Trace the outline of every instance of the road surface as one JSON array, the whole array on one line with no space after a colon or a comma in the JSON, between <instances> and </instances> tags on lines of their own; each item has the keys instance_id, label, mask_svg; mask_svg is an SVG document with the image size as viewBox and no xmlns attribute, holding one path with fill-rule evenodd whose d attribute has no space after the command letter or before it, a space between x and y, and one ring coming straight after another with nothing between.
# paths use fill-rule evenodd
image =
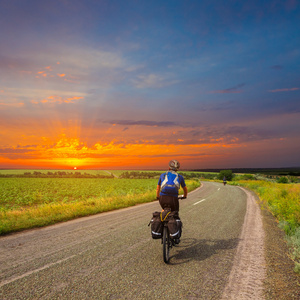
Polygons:
<instances>
[{"instance_id":1,"label":"road surface","mask_svg":"<svg viewBox=\"0 0 300 300\"><path fill-rule=\"evenodd\" d=\"M262 282L264 277L263 238L259 209L249 193L241 188L217 183L204 182L200 188L189 194L188 198L180 201L180 214L183 224L183 233L180 244L171 250L171 258L168 266L163 261L161 240L152 240L148 224L151 218L152 212L161 210L157 201L124 209L83 218L43 228L0 237L0 299L174 299L262 299Z\"/></svg>"}]
</instances>

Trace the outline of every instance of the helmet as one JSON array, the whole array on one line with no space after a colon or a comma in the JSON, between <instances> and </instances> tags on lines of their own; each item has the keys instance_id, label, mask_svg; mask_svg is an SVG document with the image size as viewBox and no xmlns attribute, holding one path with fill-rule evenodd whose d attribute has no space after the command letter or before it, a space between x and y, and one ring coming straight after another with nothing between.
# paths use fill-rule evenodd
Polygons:
<instances>
[{"instance_id":1,"label":"helmet","mask_svg":"<svg viewBox=\"0 0 300 300\"><path fill-rule=\"evenodd\" d=\"M169 168L175 171L177 171L180 167L180 163L176 160L171 160L169 163Z\"/></svg>"}]
</instances>

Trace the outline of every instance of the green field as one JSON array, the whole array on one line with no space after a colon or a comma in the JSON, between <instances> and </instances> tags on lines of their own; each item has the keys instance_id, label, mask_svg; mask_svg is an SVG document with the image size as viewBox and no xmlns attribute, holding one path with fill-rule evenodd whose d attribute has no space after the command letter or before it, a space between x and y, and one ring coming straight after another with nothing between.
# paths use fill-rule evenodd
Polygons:
<instances>
[{"instance_id":1,"label":"green field","mask_svg":"<svg viewBox=\"0 0 300 300\"><path fill-rule=\"evenodd\" d=\"M86 178L37 178L15 177L1 177L0 182L0 234L3 234L24 229L43 226L83 216L90 215L102 212L126 207L141 203L154 201L156 197L156 193L157 179L150 179ZM190 191L196 188L200 185L199 180L185 180Z\"/></svg>"}]
</instances>

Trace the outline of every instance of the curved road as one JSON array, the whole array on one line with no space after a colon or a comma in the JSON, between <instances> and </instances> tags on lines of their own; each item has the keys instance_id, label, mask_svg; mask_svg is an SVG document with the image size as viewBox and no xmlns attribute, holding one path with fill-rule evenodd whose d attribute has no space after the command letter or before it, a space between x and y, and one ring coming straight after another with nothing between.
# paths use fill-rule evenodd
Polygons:
<instances>
[{"instance_id":1,"label":"curved road","mask_svg":"<svg viewBox=\"0 0 300 300\"><path fill-rule=\"evenodd\" d=\"M56 225L6 236L0 238L0 299L174 299L234 299L238 294L236 286L240 275L235 273L244 251L242 246L245 236L249 236L245 216L249 209L249 195L241 188L206 182L199 189L189 194L188 198L180 202L180 215L183 222L183 234L180 245L172 249L170 264L166 265L163 261L161 240L152 240L148 225L153 211L161 211L158 201L120 210L83 218Z\"/></svg>"}]
</instances>

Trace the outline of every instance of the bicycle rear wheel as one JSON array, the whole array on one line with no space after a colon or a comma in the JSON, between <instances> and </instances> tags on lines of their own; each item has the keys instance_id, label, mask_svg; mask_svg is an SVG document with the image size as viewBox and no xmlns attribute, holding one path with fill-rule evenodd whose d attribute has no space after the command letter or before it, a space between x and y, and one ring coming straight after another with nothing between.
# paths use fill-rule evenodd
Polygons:
<instances>
[{"instance_id":1,"label":"bicycle rear wheel","mask_svg":"<svg viewBox=\"0 0 300 300\"><path fill-rule=\"evenodd\" d=\"M163 255L164 261L165 263L169 263L169 258L170 258L169 254L170 248L170 239L168 231L168 229L165 225L163 228Z\"/></svg>"}]
</instances>

